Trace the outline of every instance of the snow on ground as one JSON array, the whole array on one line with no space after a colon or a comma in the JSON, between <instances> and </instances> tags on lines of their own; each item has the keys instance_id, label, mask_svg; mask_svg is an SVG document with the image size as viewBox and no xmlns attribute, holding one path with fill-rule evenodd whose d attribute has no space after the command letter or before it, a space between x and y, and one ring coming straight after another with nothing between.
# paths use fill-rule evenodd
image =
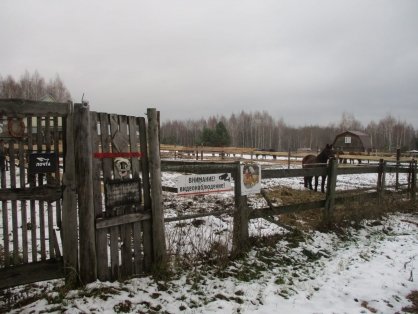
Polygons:
<instances>
[{"instance_id":1,"label":"snow on ground","mask_svg":"<svg viewBox=\"0 0 418 314\"><path fill-rule=\"evenodd\" d=\"M418 216L414 214L394 214L379 223L365 222L362 229L349 231L350 237L341 238L332 233L312 232L304 235L304 240L296 244L285 237L272 247L256 247L250 251L247 258L236 261L218 274L209 267L199 266L182 270L170 281L157 281L150 277L132 279L121 283L97 282L90 284L84 289L70 291L62 295L60 289L52 287L62 285L62 280L32 285L25 293L23 286L7 291L18 300L20 296L42 293L43 297L34 302L11 311L11 313L39 313L43 312L60 313L106 313L121 312L144 313L160 312L165 313L370 313L401 313L403 307L408 306L409 302L406 297L410 291L418 289Z\"/></svg>"},{"instance_id":2,"label":"snow on ground","mask_svg":"<svg viewBox=\"0 0 418 314\"><path fill-rule=\"evenodd\" d=\"M395 313L403 313L402 308L411 304L405 297L413 290L418 290L418 215L400 213L389 216L381 221L365 221L360 229L348 230L344 236L314 231L306 233L294 234L263 219L252 220L250 226L250 236L276 235L274 245L268 241L253 247L246 257L228 263L210 255L206 255L206 262L211 261L214 265L196 262L195 258L210 249L212 254L222 256L222 249L230 250L232 235L232 219L229 215L212 216L190 220L166 223L167 245L170 254L189 254L190 260L185 260L173 270L174 276L167 281L157 280L151 277L135 278L122 283L94 282L79 290L65 291L62 280L49 281L0 291L0 309L26 299L34 302L24 302L10 313L111 313L116 312L149 313L157 312L168 313ZM233 209L233 192L193 197L178 197L171 193L164 193L164 208L166 217L174 217L178 215ZM341 190L376 186L377 175L373 174L338 176L337 189ZM303 178L262 180L263 189L281 185L303 190ZM163 185L173 186L177 173L164 173ZM266 205L262 198L250 197L249 202L252 207L262 207ZM395 175L387 175L387 184L393 184ZM405 182L405 176L400 177L401 182ZM215 251L213 244L220 244Z\"/></svg>"}]
</instances>

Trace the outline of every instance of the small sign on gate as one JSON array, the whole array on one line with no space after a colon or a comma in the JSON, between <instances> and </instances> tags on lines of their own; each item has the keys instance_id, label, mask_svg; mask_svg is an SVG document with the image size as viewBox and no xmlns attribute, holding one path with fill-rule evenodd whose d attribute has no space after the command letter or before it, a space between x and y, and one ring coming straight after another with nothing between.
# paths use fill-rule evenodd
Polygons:
<instances>
[{"instance_id":1,"label":"small sign on gate","mask_svg":"<svg viewBox=\"0 0 418 314\"><path fill-rule=\"evenodd\" d=\"M29 165L28 170L29 174L44 173L52 173L58 170L59 161L58 154L54 152L48 152L46 153L31 153L29 156Z\"/></svg>"},{"instance_id":2,"label":"small sign on gate","mask_svg":"<svg viewBox=\"0 0 418 314\"><path fill-rule=\"evenodd\" d=\"M126 207L139 206L141 202L141 184L140 177L136 179L122 180L113 180L106 182L105 187L105 199L106 207L111 208L122 207Z\"/></svg>"}]
</instances>

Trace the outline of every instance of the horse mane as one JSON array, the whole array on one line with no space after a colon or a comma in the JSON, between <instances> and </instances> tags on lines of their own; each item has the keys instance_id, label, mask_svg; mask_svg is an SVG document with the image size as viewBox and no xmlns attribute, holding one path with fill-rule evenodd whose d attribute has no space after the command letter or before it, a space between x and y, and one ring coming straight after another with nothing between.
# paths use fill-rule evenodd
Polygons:
<instances>
[{"instance_id":1,"label":"horse mane","mask_svg":"<svg viewBox=\"0 0 418 314\"><path fill-rule=\"evenodd\" d=\"M318 163L327 163L328 159L333 155L333 149L332 145L327 144L326 146L321 152L317 157L316 155L316 159Z\"/></svg>"}]
</instances>

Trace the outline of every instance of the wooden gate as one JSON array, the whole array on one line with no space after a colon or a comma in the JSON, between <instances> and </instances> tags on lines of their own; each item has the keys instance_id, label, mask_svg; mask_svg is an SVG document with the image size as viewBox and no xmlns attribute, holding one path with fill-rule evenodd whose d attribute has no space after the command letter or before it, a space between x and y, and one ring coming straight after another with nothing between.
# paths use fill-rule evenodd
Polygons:
<instances>
[{"instance_id":1,"label":"wooden gate","mask_svg":"<svg viewBox=\"0 0 418 314\"><path fill-rule=\"evenodd\" d=\"M62 219L61 215L62 207L62 179L64 158L63 154L65 146L65 128L67 115L71 110L71 104L59 103L51 103L17 100L0 100L0 164L1 182L0 197L1 209L0 226L1 230L0 253L0 288L38 280L62 277L62 254L61 235Z\"/></svg>"},{"instance_id":2,"label":"wooden gate","mask_svg":"<svg viewBox=\"0 0 418 314\"><path fill-rule=\"evenodd\" d=\"M165 243L163 217L158 197L151 198L151 191L157 191L157 195L161 195L161 185L157 183L161 178L151 180L153 184L150 184L150 166L148 155L148 138L145 118L94 112L89 112L87 104L76 104L74 113L75 149L76 170L78 181L79 214L80 218L80 277L86 282L97 280L117 280L150 271L159 258L159 251L165 253ZM153 160L160 167L159 154L154 153Z\"/></svg>"}]
</instances>

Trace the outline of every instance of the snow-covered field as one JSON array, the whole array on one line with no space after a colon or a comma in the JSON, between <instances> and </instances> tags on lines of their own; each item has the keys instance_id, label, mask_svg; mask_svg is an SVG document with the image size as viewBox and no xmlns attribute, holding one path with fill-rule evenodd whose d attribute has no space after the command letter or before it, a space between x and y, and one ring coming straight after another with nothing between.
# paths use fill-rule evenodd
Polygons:
<instances>
[{"instance_id":1,"label":"snow-covered field","mask_svg":"<svg viewBox=\"0 0 418 314\"><path fill-rule=\"evenodd\" d=\"M140 313L302 313L404 313L403 308L412 304L406 297L410 292L418 289L418 215L414 213L396 213L378 221L364 221L360 229L349 229L343 236L332 233L322 233L315 231L293 233L263 219L252 220L250 226L250 236L275 236L275 241L267 240L253 247L246 257L230 262L217 260L211 255L206 255L206 261L215 264L196 262L195 257L210 248L212 254L221 256L230 249L232 234L232 219L227 215L166 223L167 243L170 254L189 254L190 259L177 263L170 280L163 281L148 277L131 279L122 283L95 282L79 290L65 291L62 280L44 282L10 289L0 292L0 308L38 295L29 302L23 303L10 313L39 313L44 312L63 313L110 313L117 312ZM164 193L164 208L166 217L173 217L182 214L231 209L233 205L233 194L229 192L195 197L178 197L172 193ZM376 186L377 174L338 176L337 190ZM302 178L262 180L262 187L287 186L297 189L303 189ZM163 184L173 186L177 173L164 173ZM264 200L253 195L248 202L254 207L265 207ZM386 179L389 186L394 183L394 176L388 175ZM401 183L407 179L401 176Z\"/></svg>"}]
</instances>

